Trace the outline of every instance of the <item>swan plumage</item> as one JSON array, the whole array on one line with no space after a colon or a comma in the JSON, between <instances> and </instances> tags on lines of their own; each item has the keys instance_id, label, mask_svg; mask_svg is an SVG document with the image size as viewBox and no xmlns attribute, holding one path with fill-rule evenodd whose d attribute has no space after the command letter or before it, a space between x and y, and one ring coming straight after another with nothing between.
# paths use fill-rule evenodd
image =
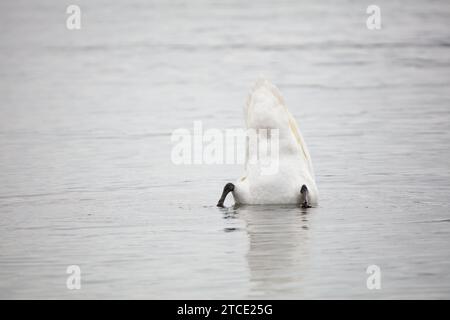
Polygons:
<instances>
[{"instance_id":1,"label":"swan plumage","mask_svg":"<svg viewBox=\"0 0 450 320\"><path fill-rule=\"evenodd\" d=\"M258 154L259 158L256 162L249 161L256 158L257 147L251 144L256 141L247 140L245 170L243 175L234 184L230 190L237 204L299 204L303 201L301 191L306 187L308 197L307 201L309 206L317 206L318 194L311 158L307 147L296 121L287 108L280 92L277 87L264 78L259 78L249 95L244 110L247 129L259 130L264 129L268 131L278 128L278 147L277 168L276 172L269 174L264 174L262 164L265 160L264 155ZM258 136L259 143L271 143L267 141L261 141L261 139L271 139L271 134Z\"/></svg>"}]
</instances>

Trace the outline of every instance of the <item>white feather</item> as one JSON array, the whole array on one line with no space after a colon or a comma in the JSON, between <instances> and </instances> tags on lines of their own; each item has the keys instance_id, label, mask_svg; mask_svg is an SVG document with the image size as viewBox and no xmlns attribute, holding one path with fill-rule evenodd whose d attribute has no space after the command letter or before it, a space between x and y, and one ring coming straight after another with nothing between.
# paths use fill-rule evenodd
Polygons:
<instances>
[{"instance_id":1,"label":"white feather","mask_svg":"<svg viewBox=\"0 0 450 320\"><path fill-rule=\"evenodd\" d=\"M263 175L260 162L254 163L248 160L257 155L253 154L257 150L251 141L247 144L246 153L245 173L235 184L233 195L237 204L298 204L301 198L300 193L302 185L306 185L309 191L308 201L311 206L317 205L318 199L318 193L315 181L311 158L309 152L295 120L285 105L284 101L278 89L266 79L261 78L256 83L249 96L244 110L248 129L279 129L279 144L278 171L274 174ZM261 139L258 143L265 143Z\"/></svg>"}]
</instances>

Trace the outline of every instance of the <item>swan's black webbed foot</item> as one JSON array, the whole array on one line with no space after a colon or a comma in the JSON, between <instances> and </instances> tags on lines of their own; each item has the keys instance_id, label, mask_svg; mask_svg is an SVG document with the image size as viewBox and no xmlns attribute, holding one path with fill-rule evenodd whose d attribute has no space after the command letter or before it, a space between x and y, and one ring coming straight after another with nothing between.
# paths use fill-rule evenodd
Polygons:
<instances>
[{"instance_id":1,"label":"swan's black webbed foot","mask_svg":"<svg viewBox=\"0 0 450 320\"><path fill-rule=\"evenodd\" d=\"M311 207L308 202L308 195L309 191L306 185L302 185L300 193L301 197L300 198L301 207L304 208L309 208Z\"/></svg>"},{"instance_id":2,"label":"swan's black webbed foot","mask_svg":"<svg viewBox=\"0 0 450 320\"><path fill-rule=\"evenodd\" d=\"M222 195L217 204L218 207L224 207L224 202L228 193L233 191L235 187L233 183L227 183L224 188L223 191Z\"/></svg>"}]
</instances>

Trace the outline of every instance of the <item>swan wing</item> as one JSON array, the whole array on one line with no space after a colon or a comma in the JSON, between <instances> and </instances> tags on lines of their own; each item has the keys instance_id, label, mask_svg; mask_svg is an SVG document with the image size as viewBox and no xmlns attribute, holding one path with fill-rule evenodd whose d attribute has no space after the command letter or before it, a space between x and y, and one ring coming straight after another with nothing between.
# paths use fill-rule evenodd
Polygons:
<instances>
[{"instance_id":1,"label":"swan wing","mask_svg":"<svg viewBox=\"0 0 450 320\"><path fill-rule=\"evenodd\" d=\"M308 167L308 169L313 179L314 179L314 173L313 169L312 162L308 149L302 135L301 134L297 124L295 120L288 110L288 115L289 123L289 127L298 145L302 155L305 159Z\"/></svg>"},{"instance_id":2,"label":"swan wing","mask_svg":"<svg viewBox=\"0 0 450 320\"><path fill-rule=\"evenodd\" d=\"M268 129L272 127L285 127L287 126L295 141L300 151L300 157L302 157L312 178L314 179L314 173L311 158L307 147L296 121L288 109L279 89L264 77L260 77L255 84L248 96L244 109L246 124L247 128L259 129L261 128ZM247 140L246 151L246 158L245 167L247 172L249 153L249 146Z\"/></svg>"}]
</instances>

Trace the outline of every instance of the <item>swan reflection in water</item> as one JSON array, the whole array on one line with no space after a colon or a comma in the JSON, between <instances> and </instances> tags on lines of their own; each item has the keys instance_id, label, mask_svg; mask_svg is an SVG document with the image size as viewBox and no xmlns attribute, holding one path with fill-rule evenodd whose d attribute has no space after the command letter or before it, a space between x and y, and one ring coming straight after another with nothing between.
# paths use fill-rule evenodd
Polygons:
<instances>
[{"instance_id":1,"label":"swan reflection in water","mask_svg":"<svg viewBox=\"0 0 450 320\"><path fill-rule=\"evenodd\" d=\"M312 214L312 209L301 208L294 206L236 206L225 214L226 219L230 217L241 219L245 224L249 242L249 248L246 256L250 274L250 297L265 297L278 298L289 297L294 298L301 295L303 277L308 268L308 242L309 228L308 215Z\"/></svg>"}]
</instances>

